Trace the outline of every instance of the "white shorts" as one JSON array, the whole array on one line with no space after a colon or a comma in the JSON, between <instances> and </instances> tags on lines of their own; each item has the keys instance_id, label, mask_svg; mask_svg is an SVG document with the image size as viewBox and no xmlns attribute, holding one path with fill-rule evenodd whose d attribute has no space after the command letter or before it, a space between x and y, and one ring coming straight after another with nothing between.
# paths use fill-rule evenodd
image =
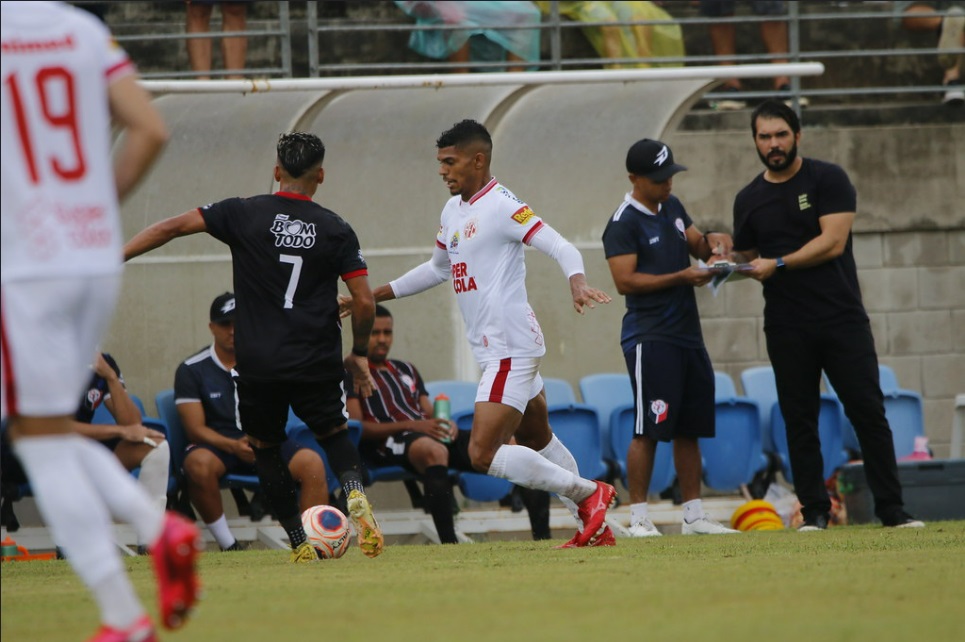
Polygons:
<instances>
[{"instance_id":1,"label":"white shorts","mask_svg":"<svg viewBox=\"0 0 965 642\"><path fill-rule=\"evenodd\" d=\"M502 360L481 364L483 372L477 391L476 402L493 402L510 406L523 413L529 401L538 395L543 387L543 381L538 371L540 358L507 358Z\"/></svg>"},{"instance_id":2,"label":"white shorts","mask_svg":"<svg viewBox=\"0 0 965 642\"><path fill-rule=\"evenodd\" d=\"M91 366L96 349L111 321L119 294L121 276L113 275L21 280L2 283L2 298L2 351L0 355L2 374L2 416L19 415L37 417L73 415L78 409L84 389L91 376Z\"/></svg>"}]
</instances>

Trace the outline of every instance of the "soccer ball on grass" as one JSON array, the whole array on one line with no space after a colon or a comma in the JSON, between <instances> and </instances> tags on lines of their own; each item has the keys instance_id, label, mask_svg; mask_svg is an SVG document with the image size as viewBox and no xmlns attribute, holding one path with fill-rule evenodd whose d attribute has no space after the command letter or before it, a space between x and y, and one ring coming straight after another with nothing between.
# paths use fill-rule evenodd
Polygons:
<instances>
[{"instance_id":1,"label":"soccer ball on grass","mask_svg":"<svg viewBox=\"0 0 965 642\"><path fill-rule=\"evenodd\" d=\"M327 505L318 505L305 510L301 517L304 529L309 542L316 548L321 559L333 559L341 557L349 547L350 541L350 533L348 521L345 515L335 507Z\"/></svg>"}]
</instances>

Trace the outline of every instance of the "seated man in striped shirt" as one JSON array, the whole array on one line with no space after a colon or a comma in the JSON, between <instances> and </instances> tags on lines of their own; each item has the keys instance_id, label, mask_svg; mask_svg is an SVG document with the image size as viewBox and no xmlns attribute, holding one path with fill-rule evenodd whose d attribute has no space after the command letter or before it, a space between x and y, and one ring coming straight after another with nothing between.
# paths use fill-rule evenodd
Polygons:
<instances>
[{"instance_id":1,"label":"seated man in striped shirt","mask_svg":"<svg viewBox=\"0 0 965 642\"><path fill-rule=\"evenodd\" d=\"M423 379L412 363L387 358L393 342L393 319L387 307L377 304L374 324L370 338L368 356L370 370L377 387L372 396L360 399L352 390L349 379L345 387L348 395L346 406L351 418L361 421L363 429L359 450L364 462L371 466L400 466L418 475L423 483L425 508L431 515L442 544L458 542L454 525L452 485L449 476L449 468L474 473L468 453L469 431L460 431L452 420L432 418L433 410ZM534 539L549 539L548 509L549 497L547 492L520 488L524 504L529 511Z\"/></svg>"}]
</instances>

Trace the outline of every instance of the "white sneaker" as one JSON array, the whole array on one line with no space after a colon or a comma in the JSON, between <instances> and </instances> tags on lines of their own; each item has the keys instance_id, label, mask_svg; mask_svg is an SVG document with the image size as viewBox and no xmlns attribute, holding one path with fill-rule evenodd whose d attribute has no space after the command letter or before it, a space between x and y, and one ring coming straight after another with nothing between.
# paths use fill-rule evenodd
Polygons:
<instances>
[{"instance_id":1,"label":"white sneaker","mask_svg":"<svg viewBox=\"0 0 965 642\"><path fill-rule=\"evenodd\" d=\"M709 517L705 516L692 522L683 521L682 526L682 534L687 535L704 535L727 534L739 533L739 531L728 528Z\"/></svg>"},{"instance_id":2,"label":"white sneaker","mask_svg":"<svg viewBox=\"0 0 965 642\"><path fill-rule=\"evenodd\" d=\"M944 17L941 24L941 32L937 48L939 50L938 61L941 67L945 69L950 69L956 66L959 54L955 53L944 53L949 50L958 49L961 35L965 29L965 11L956 5L948 10L949 15Z\"/></svg>"},{"instance_id":3,"label":"white sneaker","mask_svg":"<svg viewBox=\"0 0 965 642\"><path fill-rule=\"evenodd\" d=\"M653 537L658 537L663 535L655 526L649 518L647 518L642 521L630 526L628 530L629 536L634 538Z\"/></svg>"}]
</instances>

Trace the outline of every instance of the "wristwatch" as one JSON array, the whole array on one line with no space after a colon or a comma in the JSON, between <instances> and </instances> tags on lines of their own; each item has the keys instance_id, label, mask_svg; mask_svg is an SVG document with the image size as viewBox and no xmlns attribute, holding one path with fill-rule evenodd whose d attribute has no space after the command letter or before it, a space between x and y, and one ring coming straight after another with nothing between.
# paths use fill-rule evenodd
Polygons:
<instances>
[{"instance_id":1,"label":"wristwatch","mask_svg":"<svg viewBox=\"0 0 965 642\"><path fill-rule=\"evenodd\" d=\"M786 267L783 257L778 257L776 260L776 269L779 270L784 270Z\"/></svg>"}]
</instances>

